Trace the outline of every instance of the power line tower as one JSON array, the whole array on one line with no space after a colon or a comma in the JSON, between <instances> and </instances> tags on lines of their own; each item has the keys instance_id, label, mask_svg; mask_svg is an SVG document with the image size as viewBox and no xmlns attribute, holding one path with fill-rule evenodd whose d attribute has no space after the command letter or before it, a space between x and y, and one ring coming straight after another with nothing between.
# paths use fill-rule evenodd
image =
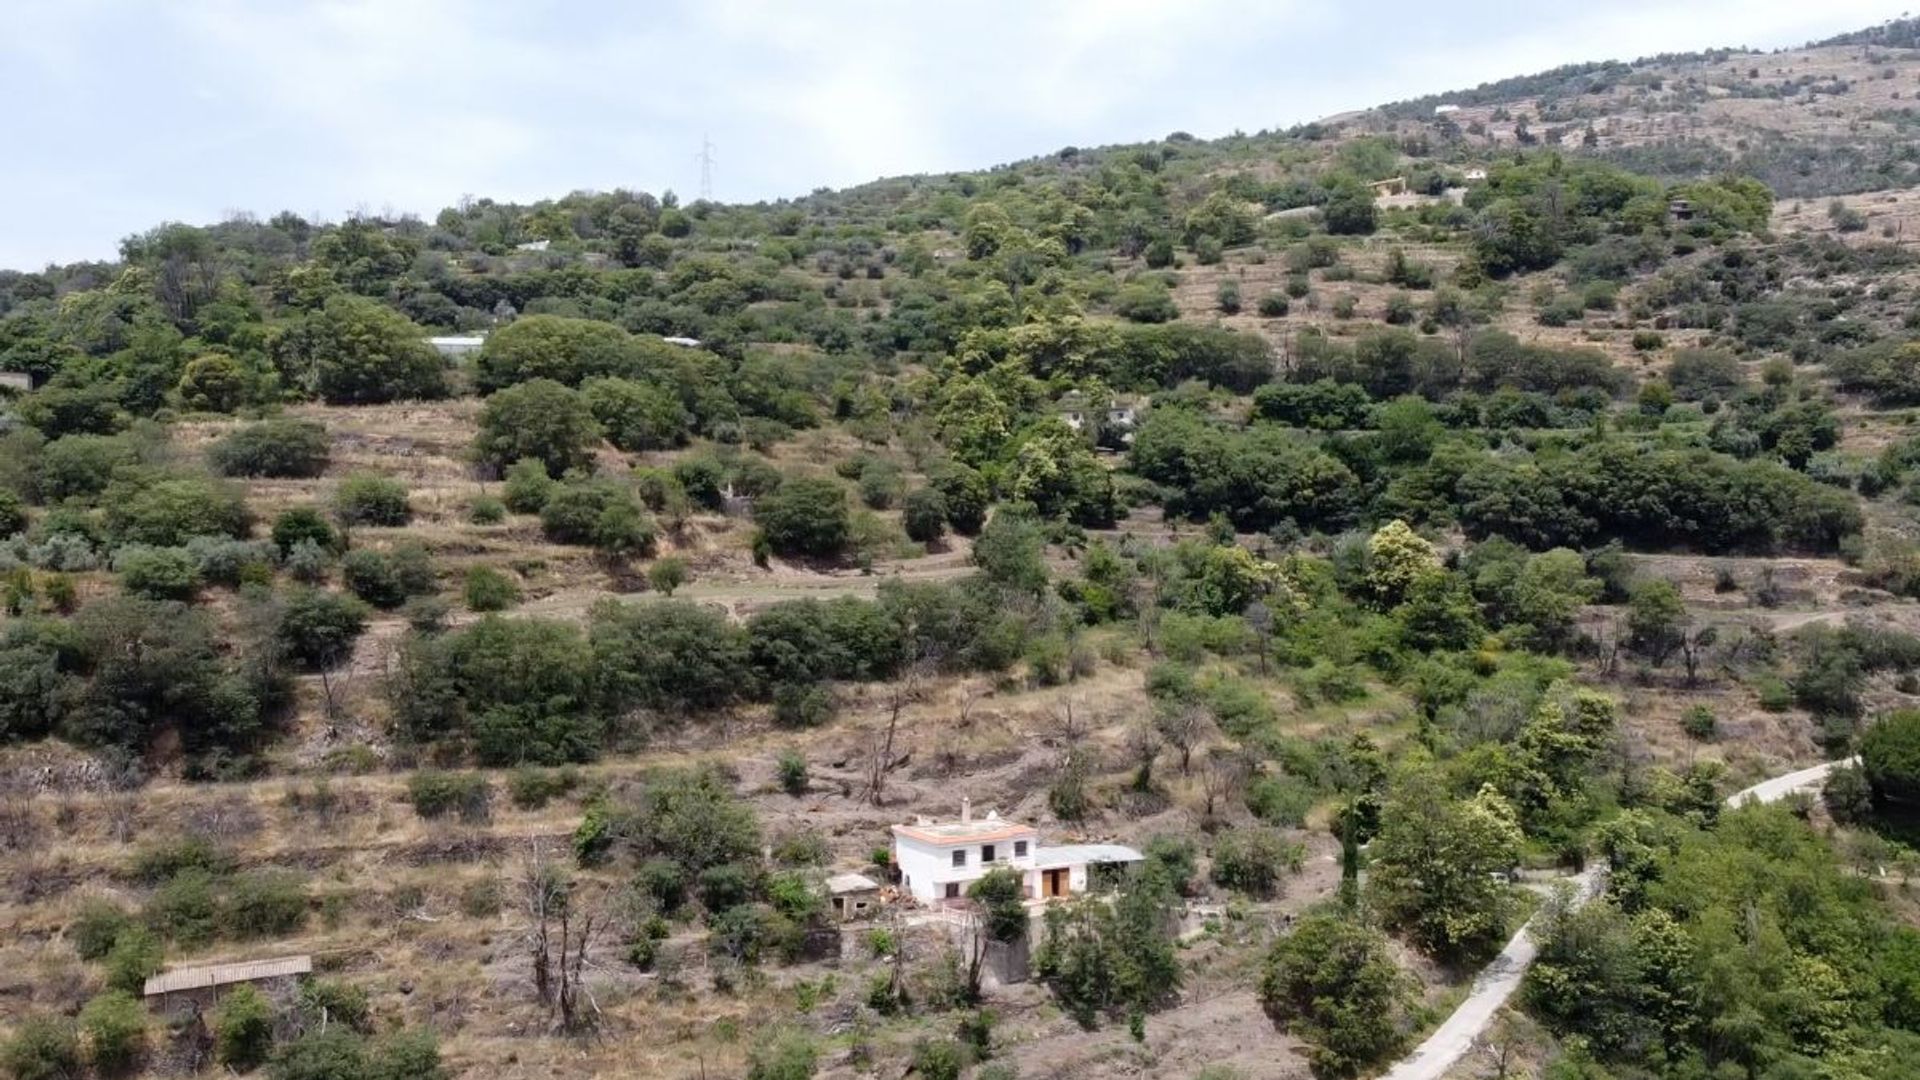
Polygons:
<instances>
[{"instance_id":1,"label":"power line tower","mask_svg":"<svg viewBox=\"0 0 1920 1080\"><path fill-rule=\"evenodd\" d=\"M700 198L711 202L713 194L713 169L714 165L713 146L704 133L700 152L694 156L700 167Z\"/></svg>"}]
</instances>

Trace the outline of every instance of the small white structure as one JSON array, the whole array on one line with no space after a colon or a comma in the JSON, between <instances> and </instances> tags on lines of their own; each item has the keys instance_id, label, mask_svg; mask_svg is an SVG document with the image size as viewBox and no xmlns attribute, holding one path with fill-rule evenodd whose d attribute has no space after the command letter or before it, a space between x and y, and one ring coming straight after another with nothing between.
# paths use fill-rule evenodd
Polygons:
<instances>
[{"instance_id":1,"label":"small white structure","mask_svg":"<svg viewBox=\"0 0 1920 1080\"><path fill-rule=\"evenodd\" d=\"M698 348L704 343L699 339L683 336L666 336L661 339L666 343L687 348Z\"/></svg>"},{"instance_id":2,"label":"small white structure","mask_svg":"<svg viewBox=\"0 0 1920 1080\"><path fill-rule=\"evenodd\" d=\"M1488 176L1487 171L1483 168L1471 168L1464 171L1463 175L1465 180L1469 182L1482 182L1486 180Z\"/></svg>"},{"instance_id":3,"label":"small white structure","mask_svg":"<svg viewBox=\"0 0 1920 1080\"><path fill-rule=\"evenodd\" d=\"M858 873L844 873L828 877L826 885L834 915L842 921L864 918L879 908L881 884L866 876Z\"/></svg>"},{"instance_id":4,"label":"small white structure","mask_svg":"<svg viewBox=\"0 0 1920 1080\"><path fill-rule=\"evenodd\" d=\"M1455 114L1461 111L1461 106L1457 104L1449 103L1436 106L1434 110L1435 115L1440 116L1446 116Z\"/></svg>"},{"instance_id":5,"label":"small white structure","mask_svg":"<svg viewBox=\"0 0 1920 1080\"><path fill-rule=\"evenodd\" d=\"M428 344L444 357L459 358L478 352L485 343L484 336L436 336L427 339Z\"/></svg>"},{"instance_id":6,"label":"small white structure","mask_svg":"<svg viewBox=\"0 0 1920 1080\"><path fill-rule=\"evenodd\" d=\"M516 245L516 250L527 252L546 252L550 246L550 240L544 239L521 243Z\"/></svg>"},{"instance_id":7,"label":"small white structure","mask_svg":"<svg viewBox=\"0 0 1920 1080\"><path fill-rule=\"evenodd\" d=\"M25 393L32 390L32 379L29 373L22 371L0 371L0 388L14 390Z\"/></svg>"},{"instance_id":8,"label":"small white structure","mask_svg":"<svg viewBox=\"0 0 1920 1080\"><path fill-rule=\"evenodd\" d=\"M1021 875L1028 898L1041 900L1064 898L1087 891L1089 866L1141 862L1144 857L1133 848L1112 844L1042 846L1034 827L1001 819L992 811L983 819L973 820L970 800L962 798L960 820L938 823L923 818L912 825L893 825L894 861L900 873L902 888L919 901L928 903L963 898L969 885L992 870L1007 866Z\"/></svg>"}]
</instances>

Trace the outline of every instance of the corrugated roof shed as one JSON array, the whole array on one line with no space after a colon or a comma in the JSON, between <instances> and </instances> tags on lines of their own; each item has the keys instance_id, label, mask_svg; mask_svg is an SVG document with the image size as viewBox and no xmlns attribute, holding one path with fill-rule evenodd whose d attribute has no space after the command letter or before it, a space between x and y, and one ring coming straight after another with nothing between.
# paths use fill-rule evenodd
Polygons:
<instances>
[{"instance_id":1,"label":"corrugated roof shed","mask_svg":"<svg viewBox=\"0 0 1920 1080\"><path fill-rule=\"evenodd\" d=\"M307 974L313 971L311 956L296 956L266 959L179 969L159 974L145 981L144 991L145 996L216 987L236 983Z\"/></svg>"},{"instance_id":2,"label":"corrugated roof shed","mask_svg":"<svg viewBox=\"0 0 1920 1080\"><path fill-rule=\"evenodd\" d=\"M1139 851L1127 846L1115 844L1085 844L1073 845L1043 846L1036 852L1035 867L1039 869L1048 869L1082 864L1089 865L1113 863L1128 863L1144 861L1144 857Z\"/></svg>"}]
</instances>

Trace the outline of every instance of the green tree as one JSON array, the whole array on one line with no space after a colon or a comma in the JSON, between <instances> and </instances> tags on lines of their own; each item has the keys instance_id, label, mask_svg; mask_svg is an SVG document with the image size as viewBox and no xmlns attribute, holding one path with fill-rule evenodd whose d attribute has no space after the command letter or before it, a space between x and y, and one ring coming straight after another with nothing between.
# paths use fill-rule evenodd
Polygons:
<instances>
[{"instance_id":1,"label":"green tree","mask_svg":"<svg viewBox=\"0 0 1920 1080\"><path fill-rule=\"evenodd\" d=\"M85 1035L88 1060L102 1075L116 1075L132 1068L144 1053L146 1038L146 1011L132 994L122 990L109 990L89 1000L80 1015L80 1026Z\"/></svg>"},{"instance_id":2,"label":"green tree","mask_svg":"<svg viewBox=\"0 0 1920 1080\"><path fill-rule=\"evenodd\" d=\"M397 479L376 473L360 472L345 477L335 490L333 505L336 518L345 526L360 525L394 527L408 525L412 517L407 488Z\"/></svg>"},{"instance_id":3,"label":"green tree","mask_svg":"<svg viewBox=\"0 0 1920 1080\"><path fill-rule=\"evenodd\" d=\"M580 394L550 379L536 379L507 387L489 396L482 410L474 448L477 458L501 468L529 457L542 462L550 476L558 477L572 469L589 469L593 463L592 451L600 439L600 428Z\"/></svg>"},{"instance_id":4,"label":"green tree","mask_svg":"<svg viewBox=\"0 0 1920 1080\"><path fill-rule=\"evenodd\" d=\"M1490 788L1467 800L1450 799L1431 776L1413 776L1403 783L1386 803L1379 834L1371 847L1372 876L1369 885L1376 906L1388 926L1404 930L1421 948L1446 959L1475 959L1493 950L1505 934L1513 901L1501 878L1518 862L1522 835L1511 806Z\"/></svg>"},{"instance_id":5,"label":"green tree","mask_svg":"<svg viewBox=\"0 0 1920 1080\"><path fill-rule=\"evenodd\" d=\"M1662 665L1682 645L1690 619L1685 603L1678 589L1672 582L1662 579L1644 581L1632 589L1627 620L1629 646L1656 666Z\"/></svg>"},{"instance_id":6,"label":"green tree","mask_svg":"<svg viewBox=\"0 0 1920 1080\"><path fill-rule=\"evenodd\" d=\"M940 492L931 488L919 488L908 493L902 506L902 524L909 538L919 543L931 543L939 540L945 530L949 513L947 501Z\"/></svg>"},{"instance_id":7,"label":"green tree","mask_svg":"<svg viewBox=\"0 0 1920 1080\"><path fill-rule=\"evenodd\" d=\"M1395 965L1387 939L1376 930L1341 915L1325 913L1307 916L1274 945L1267 958L1258 993L1268 1016L1310 1046L1310 1061L1317 1077L1350 1077L1381 1063L1403 1045L1407 1011L1414 999L1412 980Z\"/></svg>"},{"instance_id":8,"label":"green tree","mask_svg":"<svg viewBox=\"0 0 1920 1080\"><path fill-rule=\"evenodd\" d=\"M1048 573L1045 558L1045 537L1038 523L1025 516L1003 512L992 518L973 544L972 560L990 580L1022 592L1039 593L1047 587Z\"/></svg>"},{"instance_id":9,"label":"green tree","mask_svg":"<svg viewBox=\"0 0 1920 1080\"><path fill-rule=\"evenodd\" d=\"M620 449L632 452L667 449L685 444L690 433L691 418L676 396L653 384L615 378L589 380L582 388L582 399L610 443Z\"/></svg>"},{"instance_id":10,"label":"green tree","mask_svg":"<svg viewBox=\"0 0 1920 1080\"><path fill-rule=\"evenodd\" d=\"M62 1017L37 1015L25 1018L0 1050L0 1058L13 1080L71 1080L82 1075L82 1061L79 1037L72 1021Z\"/></svg>"},{"instance_id":11,"label":"green tree","mask_svg":"<svg viewBox=\"0 0 1920 1080\"><path fill-rule=\"evenodd\" d=\"M215 471L225 476L288 478L311 478L321 475L329 461L330 441L324 425L305 421L289 420L271 420L235 429L209 449L208 458Z\"/></svg>"},{"instance_id":12,"label":"green tree","mask_svg":"<svg viewBox=\"0 0 1920 1080\"><path fill-rule=\"evenodd\" d=\"M240 1071L247 1071L265 1062L272 1048L275 1018L272 1004L251 984L243 984L229 991L214 1010L211 1023L216 1061Z\"/></svg>"},{"instance_id":13,"label":"green tree","mask_svg":"<svg viewBox=\"0 0 1920 1080\"><path fill-rule=\"evenodd\" d=\"M425 334L402 315L374 300L338 294L328 299L321 310L309 315L289 329L276 347L276 358L290 385L301 387L332 404L370 404L409 399L430 399L445 396L446 388L440 356L425 342Z\"/></svg>"},{"instance_id":14,"label":"green tree","mask_svg":"<svg viewBox=\"0 0 1920 1080\"><path fill-rule=\"evenodd\" d=\"M826 478L803 477L786 480L777 490L756 499L753 512L755 522L774 551L784 555L831 557L844 551L851 537L851 519L845 492L838 483Z\"/></svg>"},{"instance_id":15,"label":"green tree","mask_svg":"<svg viewBox=\"0 0 1920 1080\"><path fill-rule=\"evenodd\" d=\"M676 556L665 556L655 561L648 569L648 579L650 586L664 596L669 597L688 579L689 574L686 560Z\"/></svg>"},{"instance_id":16,"label":"green tree","mask_svg":"<svg viewBox=\"0 0 1920 1080\"><path fill-rule=\"evenodd\" d=\"M1920 710L1906 709L1888 713L1877 720L1862 737L1860 751L1861 766L1876 801L1883 806L1909 808L1920 804Z\"/></svg>"},{"instance_id":17,"label":"green tree","mask_svg":"<svg viewBox=\"0 0 1920 1080\"><path fill-rule=\"evenodd\" d=\"M527 315L491 333L482 348L476 364L476 380L481 391L488 394L516 384L547 379L575 388L591 377L628 377L636 373L641 359L634 339L618 325L597 320L546 315Z\"/></svg>"},{"instance_id":18,"label":"green tree","mask_svg":"<svg viewBox=\"0 0 1920 1080\"><path fill-rule=\"evenodd\" d=\"M281 606L274 632L276 639L289 657L310 668L323 670L336 666L350 656L355 642L364 631L367 613L366 606L354 597L304 587L290 590Z\"/></svg>"}]
</instances>

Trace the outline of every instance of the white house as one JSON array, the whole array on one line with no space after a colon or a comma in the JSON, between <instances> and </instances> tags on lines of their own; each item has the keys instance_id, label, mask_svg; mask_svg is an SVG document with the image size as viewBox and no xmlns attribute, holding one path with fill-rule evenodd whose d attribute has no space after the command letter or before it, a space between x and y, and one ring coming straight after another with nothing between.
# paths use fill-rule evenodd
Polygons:
<instances>
[{"instance_id":1,"label":"white house","mask_svg":"<svg viewBox=\"0 0 1920 1080\"><path fill-rule=\"evenodd\" d=\"M484 336L436 336L427 339L428 344L443 356L450 358L459 358L478 352L484 344Z\"/></svg>"},{"instance_id":2,"label":"white house","mask_svg":"<svg viewBox=\"0 0 1920 1080\"><path fill-rule=\"evenodd\" d=\"M684 336L666 336L661 339L666 343L687 348L699 348L703 344L700 339Z\"/></svg>"},{"instance_id":3,"label":"white house","mask_svg":"<svg viewBox=\"0 0 1920 1080\"><path fill-rule=\"evenodd\" d=\"M550 248L550 239L537 240L516 244L516 250L527 252L545 252Z\"/></svg>"},{"instance_id":4,"label":"white house","mask_svg":"<svg viewBox=\"0 0 1920 1080\"><path fill-rule=\"evenodd\" d=\"M1011 868L1020 874L1030 899L1063 898L1087 891L1090 865L1139 863L1144 857L1131 847L1109 844L1043 846L1034 827L1005 820L992 812L979 821L972 818L970 801L963 798L959 821L939 822L922 818L913 825L893 825L894 862L901 875L901 886L920 902L962 898L971 883L999 867Z\"/></svg>"}]
</instances>

